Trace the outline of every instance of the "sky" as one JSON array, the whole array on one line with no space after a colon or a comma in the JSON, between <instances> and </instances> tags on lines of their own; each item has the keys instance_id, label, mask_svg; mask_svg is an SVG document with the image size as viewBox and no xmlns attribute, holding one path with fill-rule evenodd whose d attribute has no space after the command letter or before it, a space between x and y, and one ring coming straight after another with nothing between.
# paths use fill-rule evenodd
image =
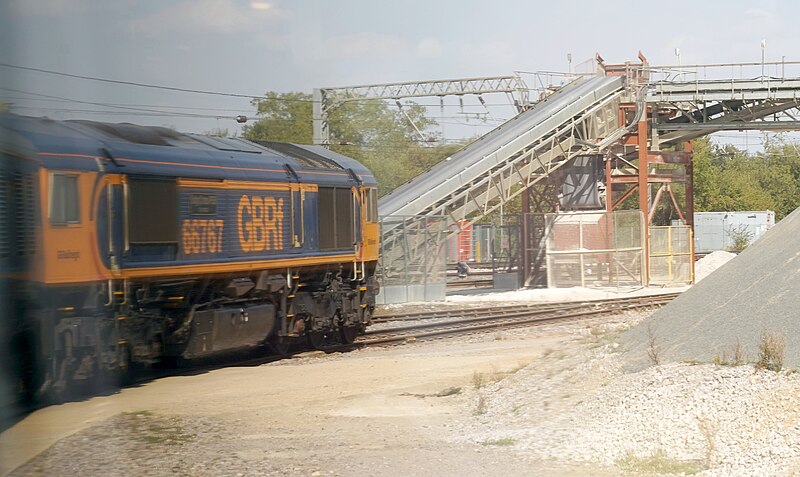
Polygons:
<instances>
[{"instance_id":1,"label":"sky","mask_svg":"<svg viewBox=\"0 0 800 477\"><path fill-rule=\"evenodd\" d=\"M800 60L800 42L795 19L800 17L800 3L787 0L631 2L618 1L538 1L406 0L399 2L356 0L6 0L0 2L0 63L85 76L215 92L260 95L267 91L311 93L311 88L511 74L516 71L568 71L567 54L572 55L572 68L599 52L609 64L635 60L640 49L654 65L677 64L676 47L682 64L761 61L763 39L766 61ZM240 130L233 118L239 114L253 116L254 108L246 98L181 92L104 83L0 66L0 98L19 114L167 126L186 132L206 132L216 129ZM470 126L450 127L445 136L471 134L492 126L475 118L469 124L456 98L448 98L444 114L436 106L434 118ZM510 114L503 95L487 98L493 118L501 121ZM485 111L471 98L463 111ZM536 78L522 75L530 86ZM438 105L436 97L426 101Z\"/></svg>"}]
</instances>

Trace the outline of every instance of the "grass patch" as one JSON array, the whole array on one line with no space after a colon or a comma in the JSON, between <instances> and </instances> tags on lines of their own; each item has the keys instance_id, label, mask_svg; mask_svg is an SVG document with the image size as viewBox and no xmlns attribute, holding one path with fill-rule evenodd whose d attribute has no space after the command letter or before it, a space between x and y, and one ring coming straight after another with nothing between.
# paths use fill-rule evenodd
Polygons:
<instances>
[{"instance_id":1,"label":"grass patch","mask_svg":"<svg viewBox=\"0 0 800 477\"><path fill-rule=\"evenodd\" d=\"M685 461L669 458L663 450L658 450L649 456L641 457L629 454L616 460L617 466L624 470L629 471L643 473L672 474L693 475L706 469L702 462L693 460Z\"/></svg>"},{"instance_id":2,"label":"grass patch","mask_svg":"<svg viewBox=\"0 0 800 477\"><path fill-rule=\"evenodd\" d=\"M499 439L491 439L480 442L481 445L486 446L512 446L516 444L517 440L513 438L501 438Z\"/></svg>"}]
</instances>

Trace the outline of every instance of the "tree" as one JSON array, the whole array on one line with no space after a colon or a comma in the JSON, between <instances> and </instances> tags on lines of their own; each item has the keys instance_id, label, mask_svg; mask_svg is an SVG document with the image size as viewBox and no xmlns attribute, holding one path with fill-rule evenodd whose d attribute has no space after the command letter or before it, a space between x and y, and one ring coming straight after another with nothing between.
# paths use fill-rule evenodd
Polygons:
<instances>
[{"instance_id":1,"label":"tree","mask_svg":"<svg viewBox=\"0 0 800 477\"><path fill-rule=\"evenodd\" d=\"M723 211L774 210L778 220L800 206L800 153L795 145L778 139L765 142L764 153L752 154L729 145L723 146L713 144L708 138L694 140L694 165L695 209L699 211Z\"/></svg>"},{"instance_id":2,"label":"tree","mask_svg":"<svg viewBox=\"0 0 800 477\"><path fill-rule=\"evenodd\" d=\"M256 99L251 102L257 108L257 115L261 118L253 124L244 126L242 133L245 138L251 140L260 140L306 144L312 144L312 110L311 95L299 92L281 93L267 92L264 99Z\"/></svg>"},{"instance_id":3,"label":"tree","mask_svg":"<svg viewBox=\"0 0 800 477\"><path fill-rule=\"evenodd\" d=\"M460 148L458 144L435 145L439 138L432 130L437 125L436 121L426 117L425 107L409 102L403 105L402 111L390 107L386 102L378 100L355 100L342 103L329 112L329 124L331 149L361 162L373 171L378 181L381 194L385 194L431 167ZM312 99L310 95L298 92L292 93L267 92L264 99L253 100L253 105L257 107L259 119L254 124L243 127L243 136L247 139L308 144L312 143Z\"/></svg>"}]
</instances>

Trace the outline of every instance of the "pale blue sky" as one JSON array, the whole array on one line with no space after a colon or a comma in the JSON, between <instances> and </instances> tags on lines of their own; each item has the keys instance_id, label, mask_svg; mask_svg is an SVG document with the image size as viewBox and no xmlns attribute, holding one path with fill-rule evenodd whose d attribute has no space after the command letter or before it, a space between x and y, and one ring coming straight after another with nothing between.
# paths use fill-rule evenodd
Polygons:
<instances>
[{"instance_id":1,"label":"pale blue sky","mask_svg":"<svg viewBox=\"0 0 800 477\"><path fill-rule=\"evenodd\" d=\"M198 89L261 95L266 90L310 92L313 87L504 74L519 70L567 70L567 52L572 54L574 65L600 52L609 63L635 59L640 48L654 64L675 64L674 48L680 47L682 63L760 61L762 39L767 39L767 60L800 60L800 36L796 28L800 3L791 1L689 1L651 2L596 1L456 1L412 0L389 2L361 0L157 0L5 0L0 8L0 62L91 76ZM0 90L0 94L22 114L168 125L184 131L200 132L219 127L235 130L237 125L228 117L252 111L247 100L151 90L70 79L0 68L2 86L27 93ZM144 105L143 109L155 109L223 116L227 119L149 116L139 111L105 115L95 113L107 107L34 97L26 92L88 102ZM458 108L449 107L449 114L456 115Z\"/></svg>"}]
</instances>

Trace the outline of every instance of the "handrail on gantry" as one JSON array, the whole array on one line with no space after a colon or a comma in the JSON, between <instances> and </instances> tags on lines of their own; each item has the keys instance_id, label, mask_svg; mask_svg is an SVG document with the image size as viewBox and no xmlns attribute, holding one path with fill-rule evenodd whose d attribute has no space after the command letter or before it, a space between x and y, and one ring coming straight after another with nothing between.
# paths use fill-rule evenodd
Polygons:
<instances>
[{"instance_id":1,"label":"handrail on gantry","mask_svg":"<svg viewBox=\"0 0 800 477\"><path fill-rule=\"evenodd\" d=\"M800 122L790 110L800 108L800 61L781 61L775 62L725 63L689 65L676 67L666 66L648 67L650 72L646 100L652 109L661 112L654 120L653 127L657 132L653 137L655 149L667 147L720 131L741 131L750 130L773 131L800 131Z\"/></svg>"}]
</instances>

